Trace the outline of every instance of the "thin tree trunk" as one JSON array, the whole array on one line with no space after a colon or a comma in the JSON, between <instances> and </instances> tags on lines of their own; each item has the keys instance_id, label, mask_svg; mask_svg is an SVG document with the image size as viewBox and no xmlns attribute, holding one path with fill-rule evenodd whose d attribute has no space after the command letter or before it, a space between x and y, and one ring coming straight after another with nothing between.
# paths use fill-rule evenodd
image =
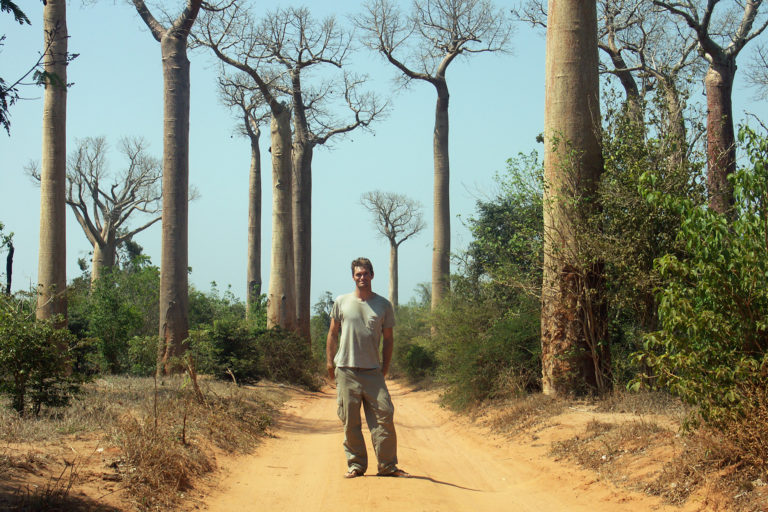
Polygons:
<instances>
[{"instance_id":1,"label":"thin tree trunk","mask_svg":"<svg viewBox=\"0 0 768 512\"><path fill-rule=\"evenodd\" d=\"M262 279L261 274L261 219L262 197L261 171L259 142L260 132L257 126L250 134L251 146L251 160L249 178L249 206L247 272L247 292L246 317L251 318L254 306L257 302L261 294Z\"/></svg>"},{"instance_id":2,"label":"thin tree trunk","mask_svg":"<svg viewBox=\"0 0 768 512\"><path fill-rule=\"evenodd\" d=\"M601 379L606 359L604 340L604 304L602 290L601 264L590 264L581 251L577 237L586 212L576 205L586 202L593 198L603 166L599 138L600 124L596 1L549 0L545 84L545 166L544 227L545 245L542 294L541 332L542 344L543 392L548 395L565 395L591 388L601 391L605 384Z\"/></svg>"},{"instance_id":3,"label":"thin tree trunk","mask_svg":"<svg viewBox=\"0 0 768 512\"><path fill-rule=\"evenodd\" d=\"M436 104L435 124L433 141L434 163L434 189L433 193L434 213L434 234L432 268L432 305L433 309L440 303L449 287L450 269L450 217L449 194L449 119L448 114L449 94L446 82L444 78L436 84L438 98Z\"/></svg>"},{"instance_id":4,"label":"thin tree trunk","mask_svg":"<svg viewBox=\"0 0 768 512\"><path fill-rule=\"evenodd\" d=\"M44 57L44 70L48 75L44 92L41 174L41 197L37 310L36 315L38 319L51 319L57 315L63 315L63 324L66 324L67 307L66 296L66 227L65 223L66 205L66 120L68 36L66 20L66 0L47 0L43 10L46 53Z\"/></svg>"},{"instance_id":5,"label":"thin tree trunk","mask_svg":"<svg viewBox=\"0 0 768 512\"><path fill-rule=\"evenodd\" d=\"M398 270L398 245L394 243L390 243L390 259L389 270L390 274L389 287L389 299L395 309L398 307L398 285L399 281Z\"/></svg>"},{"instance_id":6,"label":"thin tree trunk","mask_svg":"<svg viewBox=\"0 0 768 512\"><path fill-rule=\"evenodd\" d=\"M296 330L296 313L293 240L292 203L292 183L291 138L290 118L288 111L284 109L271 117L271 142L273 189L272 232L272 244L270 278L268 298L267 323L268 328L279 326L287 330Z\"/></svg>"},{"instance_id":7,"label":"thin tree trunk","mask_svg":"<svg viewBox=\"0 0 768 512\"><path fill-rule=\"evenodd\" d=\"M183 342L188 338L188 194L190 83L190 67L186 52L187 48L187 36L179 37L176 30L167 30L161 40L164 86L164 141L162 189L163 193L161 269L159 311L159 335L164 341L159 371L166 374L182 369L172 363L172 359L181 355L184 350Z\"/></svg>"},{"instance_id":8,"label":"thin tree trunk","mask_svg":"<svg viewBox=\"0 0 768 512\"><path fill-rule=\"evenodd\" d=\"M295 140L293 147L293 212L294 232L293 230L296 298L297 331L305 340L310 341L310 319L311 255L311 217L312 183L311 166L313 154L313 145L307 140ZM298 138L301 130L295 129Z\"/></svg>"},{"instance_id":9,"label":"thin tree trunk","mask_svg":"<svg viewBox=\"0 0 768 512\"><path fill-rule=\"evenodd\" d=\"M15 249L13 243L9 241L8 246L8 252L6 260L6 274L7 280L6 291L6 295L10 296L12 287L12 278L13 260Z\"/></svg>"},{"instance_id":10,"label":"thin tree trunk","mask_svg":"<svg viewBox=\"0 0 768 512\"><path fill-rule=\"evenodd\" d=\"M729 213L734 203L733 189L727 177L736 171L736 156L732 106L732 89L736 68L735 64L731 59L723 63L714 63L710 65L704 80L707 98L707 144L708 166L707 179L709 194L709 206L715 211L722 213Z\"/></svg>"},{"instance_id":11,"label":"thin tree trunk","mask_svg":"<svg viewBox=\"0 0 768 512\"><path fill-rule=\"evenodd\" d=\"M687 147L687 133L680 96L676 86L671 79L660 84L663 90L667 115L667 125L668 139L671 146L668 150L670 166L675 167L682 165L685 161L687 157L686 149Z\"/></svg>"}]
</instances>

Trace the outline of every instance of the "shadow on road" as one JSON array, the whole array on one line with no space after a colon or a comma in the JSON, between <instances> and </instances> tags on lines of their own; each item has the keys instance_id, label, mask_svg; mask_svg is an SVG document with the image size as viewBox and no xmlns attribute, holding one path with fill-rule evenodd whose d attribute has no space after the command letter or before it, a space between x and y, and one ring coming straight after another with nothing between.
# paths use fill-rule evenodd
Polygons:
<instances>
[{"instance_id":1,"label":"shadow on road","mask_svg":"<svg viewBox=\"0 0 768 512\"><path fill-rule=\"evenodd\" d=\"M481 490L462 486L448 482L441 481L427 476L423 476L411 474L411 475L405 479L424 480L432 482L436 484L448 486L464 490L475 492L484 492ZM393 478L391 477L384 477L378 476L381 478Z\"/></svg>"}]
</instances>

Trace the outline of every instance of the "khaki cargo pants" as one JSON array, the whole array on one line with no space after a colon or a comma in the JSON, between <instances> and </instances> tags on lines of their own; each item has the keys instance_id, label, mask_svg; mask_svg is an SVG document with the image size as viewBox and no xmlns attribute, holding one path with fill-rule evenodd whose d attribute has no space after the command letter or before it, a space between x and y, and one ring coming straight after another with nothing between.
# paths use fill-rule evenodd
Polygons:
<instances>
[{"instance_id":1,"label":"khaki cargo pants","mask_svg":"<svg viewBox=\"0 0 768 512\"><path fill-rule=\"evenodd\" d=\"M393 419L394 407L380 369L365 369L342 367L337 367L335 373L337 388L338 415L344 425L345 438L344 445L349 470L358 469L364 473L368 465L367 452L363 435L360 409L362 405L371 435L371 440L378 462L378 474L387 474L397 470L397 441Z\"/></svg>"}]
</instances>

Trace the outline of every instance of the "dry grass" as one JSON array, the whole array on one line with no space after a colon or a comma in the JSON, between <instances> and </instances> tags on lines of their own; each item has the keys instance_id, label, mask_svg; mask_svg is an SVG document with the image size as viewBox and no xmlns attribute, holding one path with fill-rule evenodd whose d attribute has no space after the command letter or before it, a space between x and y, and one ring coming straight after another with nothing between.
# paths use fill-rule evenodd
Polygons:
<instances>
[{"instance_id":1,"label":"dry grass","mask_svg":"<svg viewBox=\"0 0 768 512\"><path fill-rule=\"evenodd\" d=\"M472 412L476 416L484 416L489 427L498 432L511 435L529 430L544 423L550 418L563 412L566 402L549 397L542 394L534 394L521 397L495 401L486 404Z\"/></svg>"},{"instance_id":2,"label":"dry grass","mask_svg":"<svg viewBox=\"0 0 768 512\"><path fill-rule=\"evenodd\" d=\"M214 451L248 453L264 434L278 405L288 397L287 389L279 386L239 387L229 383L200 379L203 401L198 401L187 378L179 377L157 382L147 378L107 377L88 384L83 394L67 409L44 409L39 417L21 417L0 406L0 439L7 449L0 448L0 479L9 482L36 482L32 485L0 486L0 507L19 510L117 510L79 494L73 497L70 491L88 477L80 475L78 459L48 460L40 452L44 443L49 451L83 439L102 439L97 444L110 447L108 458L105 451L88 462L99 465L82 472L94 479L116 482L116 489L126 494L138 510L172 509L200 476L215 469ZM41 481L41 475L47 475L48 481Z\"/></svg>"},{"instance_id":3,"label":"dry grass","mask_svg":"<svg viewBox=\"0 0 768 512\"><path fill-rule=\"evenodd\" d=\"M575 462L613 483L662 497L666 503L682 505L694 494L698 494L707 506L711 505L713 510L768 511L768 395L765 390L752 390L744 416L722 422L716 427L703 427L685 432L679 427L693 411L676 400L661 393L632 394L622 393L597 402L593 410L596 417L605 418L607 413L624 414L611 420L592 419L578 436L551 445L551 456ZM626 422L626 414L644 415Z\"/></svg>"}]
</instances>

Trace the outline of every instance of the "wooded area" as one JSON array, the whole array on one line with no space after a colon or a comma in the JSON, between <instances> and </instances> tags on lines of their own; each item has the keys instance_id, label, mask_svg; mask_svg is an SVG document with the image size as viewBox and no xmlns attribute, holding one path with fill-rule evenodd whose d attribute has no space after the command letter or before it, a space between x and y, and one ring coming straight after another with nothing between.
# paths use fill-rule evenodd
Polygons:
<instances>
[{"instance_id":1,"label":"wooded area","mask_svg":"<svg viewBox=\"0 0 768 512\"><path fill-rule=\"evenodd\" d=\"M20 416L70 402L83 382L99 374L210 375L244 384L267 377L315 386L334 297L328 292L312 306L312 222L337 223L339 240L353 237L344 230L343 216L372 216L371 230L378 232L389 248L389 298L397 310L395 361L397 373L411 379L435 379L445 387L445 401L458 409L506 396L540 393L557 398L580 396L605 397L619 390L653 390L677 396L692 406L691 423L720 431L733 445L736 461L762 472L768 465L768 194L768 129L760 118L735 119L733 82L740 68L765 95L766 60L763 45L768 13L760 0L689 2L650 0L528 0L509 8L484 0L371 0L350 17L315 18L306 6L263 11L255 2L228 0L216 4L190 0L174 15L141 0L132 0L136 14L159 44L162 61L164 118L162 159L151 155L160 142L128 137L120 141L120 173L107 159L108 140L95 134L67 148L68 39L66 2L49 0L44 5L42 60L33 67L44 101L41 160L26 170L40 185L39 281L33 289L12 293L13 219L2 219L0 241L7 260L0 326L0 389ZM465 248L451 243L449 152L463 140L449 139L449 66L463 56L470 66L475 53L496 53L500 65L515 73L513 32L529 29L546 34L544 130L537 139L543 147L510 157L496 179L496 191L477 201L475 214L463 220L472 236ZM338 140L337 153L355 132L374 131L392 107L391 99L372 92L371 78L357 73L351 56L363 52L398 75L397 90L416 83L431 83L436 93L432 138L433 178L431 282L420 285L418 297L404 304L399 299L398 266L430 268L425 261L401 261L398 248L430 224L404 183L391 183L392 192L371 189L361 164L358 211L313 211L313 179L312 161L315 150ZM188 208L196 193L189 183L190 75L189 48L216 57L221 103L232 111L249 150L246 294L243 301L228 290L204 293L189 285ZM93 249L92 261L80 261L82 276L66 279L65 221L68 204ZM262 242L262 134L269 121L272 243ZM13 134L12 113L24 83L5 77L0 83L0 123ZM163 255L155 267L133 236L161 221ZM2 16L26 24L23 6L2 0ZM263 293L261 245L271 248L267 292ZM503 98L476 98L477 108L494 109ZM737 59L754 45L753 60L737 66ZM339 252L340 265L359 255ZM510 89L506 102L526 101Z\"/></svg>"}]
</instances>

